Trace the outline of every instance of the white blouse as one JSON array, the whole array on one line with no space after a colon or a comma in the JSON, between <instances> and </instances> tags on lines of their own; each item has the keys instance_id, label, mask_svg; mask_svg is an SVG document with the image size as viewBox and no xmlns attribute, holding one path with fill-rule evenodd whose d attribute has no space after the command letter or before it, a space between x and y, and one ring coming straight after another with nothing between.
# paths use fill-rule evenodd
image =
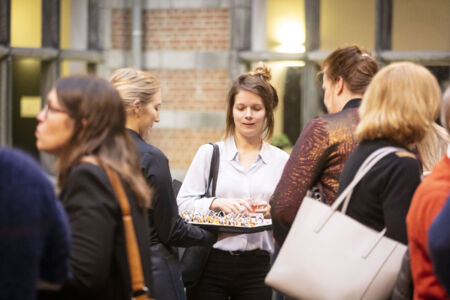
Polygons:
<instances>
[{"instance_id":1,"label":"white blouse","mask_svg":"<svg viewBox=\"0 0 450 300\"><path fill-rule=\"evenodd\" d=\"M251 166L248 171L244 171L239 159L239 154L233 136L224 141L217 143L220 151L220 161L216 191L216 198L254 198L268 202L276 187L289 156L286 152L264 142L255 162ZM213 197L208 198L204 197L208 179L213 148L209 143L200 147L190 166L180 190L177 199L179 210L193 210L205 213L209 210ZM219 240L213 247L227 251L248 251L256 249L261 249L273 254L273 236L271 230L257 233L235 235L221 239L219 235Z\"/></svg>"}]
</instances>

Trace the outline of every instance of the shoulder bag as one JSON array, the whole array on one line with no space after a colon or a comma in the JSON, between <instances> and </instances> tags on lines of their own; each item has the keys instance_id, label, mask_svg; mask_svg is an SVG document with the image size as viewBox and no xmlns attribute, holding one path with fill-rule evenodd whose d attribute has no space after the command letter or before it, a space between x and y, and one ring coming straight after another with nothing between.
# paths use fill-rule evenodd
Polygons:
<instances>
[{"instance_id":1,"label":"shoulder bag","mask_svg":"<svg viewBox=\"0 0 450 300\"><path fill-rule=\"evenodd\" d=\"M407 247L400 243L385 236L386 228L378 232L358 222L345 214L353 189L370 169L380 160L387 155L402 149L391 147L384 147L371 154L360 167L353 180L336 200L331 207L307 196L303 201L286 239L272 268L265 279L266 284L295 299L331 299L335 300L360 299L386 299L391 295L400 267L402 259ZM341 212L337 210L343 204Z\"/></svg>"},{"instance_id":2,"label":"shoulder bag","mask_svg":"<svg viewBox=\"0 0 450 300\"><path fill-rule=\"evenodd\" d=\"M406 251L403 257L401 266L391 298L391 300L412 300L414 293L414 286L411 273L410 260L409 251Z\"/></svg>"},{"instance_id":3,"label":"shoulder bag","mask_svg":"<svg viewBox=\"0 0 450 300\"><path fill-rule=\"evenodd\" d=\"M129 203L121 182L117 174L108 167L104 165L103 167L107 174L112 185L115 194L118 199L121 208L124 227L124 231L126 240L126 246L129 270L131 279L132 299L139 300L155 300L148 296L148 289L145 284L140 254L138 246L130 209Z\"/></svg>"},{"instance_id":4,"label":"shoulder bag","mask_svg":"<svg viewBox=\"0 0 450 300\"><path fill-rule=\"evenodd\" d=\"M188 288L195 286L201 278L208 259L212 247L198 246L192 246L187 248L186 248L181 258L180 265L184 286ZM210 168L208 181L204 197L214 197L216 189L218 173L220 161L220 152L217 144L210 143L213 147L213 155L212 153ZM175 192L176 196L181 185L173 181L173 185Z\"/></svg>"}]
</instances>

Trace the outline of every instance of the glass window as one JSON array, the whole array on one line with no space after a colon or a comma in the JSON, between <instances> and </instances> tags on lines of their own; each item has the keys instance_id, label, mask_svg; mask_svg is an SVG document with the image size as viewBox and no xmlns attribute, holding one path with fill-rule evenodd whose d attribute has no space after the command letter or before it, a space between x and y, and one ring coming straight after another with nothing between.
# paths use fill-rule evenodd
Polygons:
<instances>
[{"instance_id":1,"label":"glass window","mask_svg":"<svg viewBox=\"0 0 450 300\"><path fill-rule=\"evenodd\" d=\"M268 0L267 5L267 37L268 49L274 51L288 53L304 52L305 32L304 0L288 0L282 1L272 0Z\"/></svg>"},{"instance_id":2,"label":"glass window","mask_svg":"<svg viewBox=\"0 0 450 300\"><path fill-rule=\"evenodd\" d=\"M437 50L450 51L450 20L449 16L450 8L450 0L435 0L431 1L415 0L393 0L393 17L392 40L392 46L393 50Z\"/></svg>"},{"instance_id":3,"label":"glass window","mask_svg":"<svg viewBox=\"0 0 450 300\"><path fill-rule=\"evenodd\" d=\"M40 94L41 64L40 60L30 59L13 59L12 66L12 95L13 107L12 111L13 115L12 140L13 146L21 149L29 153L38 159L39 155L35 144L36 140L34 133L36 129L37 122L36 117L42 106L42 99Z\"/></svg>"},{"instance_id":4,"label":"glass window","mask_svg":"<svg viewBox=\"0 0 450 300\"><path fill-rule=\"evenodd\" d=\"M37 48L41 47L41 32L42 4L42 0L13 0L11 3L11 47L22 47Z\"/></svg>"},{"instance_id":5,"label":"glass window","mask_svg":"<svg viewBox=\"0 0 450 300\"><path fill-rule=\"evenodd\" d=\"M375 49L375 16L376 0L357 1L353 0L321 0L321 24L320 28L321 42L321 48L327 50L333 50L338 47L353 44L357 44L367 49Z\"/></svg>"}]
</instances>

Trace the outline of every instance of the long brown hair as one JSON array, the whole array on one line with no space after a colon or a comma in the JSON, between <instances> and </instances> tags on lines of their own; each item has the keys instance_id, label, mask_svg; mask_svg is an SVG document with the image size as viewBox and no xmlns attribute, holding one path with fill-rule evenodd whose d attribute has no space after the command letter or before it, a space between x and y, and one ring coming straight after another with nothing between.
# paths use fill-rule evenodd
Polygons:
<instances>
[{"instance_id":1,"label":"long brown hair","mask_svg":"<svg viewBox=\"0 0 450 300\"><path fill-rule=\"evenodd\" d=\"M140 171L139 158L139 153L133 141L126 132L125 125L126 118L124 108L119 95L115 88L108 81L92 76L73 76L57 80L54 85L59 103L67 112L74 122L74 131L61 156L58 157L57 165L59 169L58 185L61 189L65 184L70 170L85 156L94 155L101 163L105 164L118 173L129 186L137 198L139 204L144 207L150 207L151 193Z\"/></svg>"},{"instance_id":2,"label":"long brown hair","mask_svg":"<svg viewBox=\"0 0 450 300\"><path fill-rule=\"evenodd\" d=\"M270 70L264 63L260 62L253 71L241 74L234 80L227 96L227 106L225 138L235 135L235 127L233 115L233 109L235 101L235 96L241 91L248 91L261 97L265 108L265 122L263 130L264 134L263 139L268 140L272 139L274 128L274 110L278 104L279 99L275 88L270 84L271 74Z\"/></svg>"}]
</instances>

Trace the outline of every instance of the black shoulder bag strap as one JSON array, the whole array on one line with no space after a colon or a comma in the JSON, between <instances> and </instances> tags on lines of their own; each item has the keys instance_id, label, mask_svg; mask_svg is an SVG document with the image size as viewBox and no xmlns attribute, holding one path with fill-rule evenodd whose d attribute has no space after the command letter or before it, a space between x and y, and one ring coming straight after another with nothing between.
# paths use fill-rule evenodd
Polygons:
<instances>
[{"instance_id":1,"label":"black shoulder bag strap","mask_svg":"<svg viewBox=\"0 0 450 300\"><path fill-rule=\"evenodd\" d=\"M215 195L216 188L217 184L218 172L220 161L220 152L217 144L212 143L208 143L213 146L213 155L212 153L210 168L208 182L205 194L206 197L214 197ZM182 183L182 182L176 179L173 179L172 183L172 187L174 192L175 199L176 198L181 187ZM210 188L211 186L211 193L209 192Z\"/></svg>"},{"instance_id":2,"label":"black shoulder bag strap","mask_svg":"<svg viewBox=\"0 0 450 300\"><path fill-rule=\"evenodd\" d=\"M198 283L201 278L207 262L208 260L211 247L195 246L191 246L186 249L180 262L181 273L185 288L192 288ZM216 194L216 190L219 166L220 162L220 154L218 144L209 143L213 146L213 151L211 159L211 163L207 187L205 193L205 197L214 197Z\"/></svg>"},{"instance_id":3,"label":"black shoulder bag strap","mask_svg":"<svg viewBox=\"0 0 450 300\"><path fill-rule=\"evenodd\" d=\"M220 154L218 145L213 143L208 143L213 146L213 151L211 159L209 175L208 183L207 188L205 194L205 196L210 197L214 197L215 195L217 183L219 166L220 164ZM211 187L211 194L209 191Z\"/></svg>"}]
</instances>

